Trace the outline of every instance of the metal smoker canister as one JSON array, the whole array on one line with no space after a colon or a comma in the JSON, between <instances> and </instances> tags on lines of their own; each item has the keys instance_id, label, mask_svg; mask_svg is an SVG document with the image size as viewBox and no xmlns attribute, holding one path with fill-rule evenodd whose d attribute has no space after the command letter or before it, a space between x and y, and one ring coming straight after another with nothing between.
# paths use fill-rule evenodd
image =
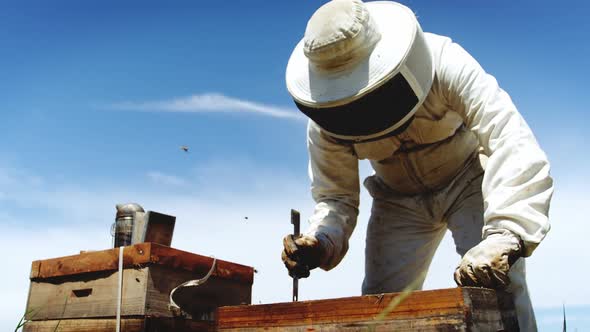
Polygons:
<instances>
[{"instance_id":1,"label":"metal smoker canister","mask_svg":"<svg viewBox=\"0 0 590 332\"><path fill-rule=\"evenodd\" d=\"M135 220L136 212L145 212L143 208L139 204L133 203L128 203L126 204L117 204L116 207L117 211L116 216L116 220L114 226L114 247L127 246L132 244L133 228Z\"/></svg>"}]
</instances>

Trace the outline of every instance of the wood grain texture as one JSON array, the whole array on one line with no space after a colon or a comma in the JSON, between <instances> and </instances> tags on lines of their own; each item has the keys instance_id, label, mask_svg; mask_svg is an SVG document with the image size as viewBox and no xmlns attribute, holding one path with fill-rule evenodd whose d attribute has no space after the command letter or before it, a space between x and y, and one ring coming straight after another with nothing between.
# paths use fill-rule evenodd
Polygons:
<instances>
[{"instance_id":1,"label":"wood grain texture","mask_svg":"<svg viewBox=\"0 0 590 332\"><path fill-rule=\"evenodd\" d=\"M91 274L80 275L68 281L56 283L37 281L31 281L27 310L27 320L42 320L53 319L116 316L118 283L118 272L96 272ZM148 266L140 269L125 269L123 274L122 303L122 316L145 315Z\"/></svg>"},{"instance_id":2,"label":"wood grain texture","mask_svg":"<svg viewBox=\"0 0 590 332\"><path fill-rule=\"evenodd\" d=\"M236 326L282 326L297 325L303 323L309 324L328 323L350 323L372 319L382 312L391 301L400 294L392 292L391 294L373 295L332 299L246 306L221 307L218 311L218 323L220 328L228 328ZM391 317L402 318L413 318L427 311L424 315L430 316L435 315L444 316L457 313L464 313L463 297L459 288L436 291L415 292L409 296L390 312L386 319Z\"/></svg>"},{"instance_id":3,"label":"wood grain texture","mask_svg":"<svg viewBox=\"0 0 590 332\"><path fill-rule=\"evenodd\" d=\"M118 281L118 271L99 271L55 278L31 280L27 309L27 319L34 320L99 317L112 317L116 316ZM169 297L172 289L189 280L203 278L208 271L193 272L180 268L172 268L165 265L150 264L136 269L128 268L123 271L122 316L140 315L164 317L174 317L169 308ZM251 284L225 279L212 275L206 283L190 291L190 307L182 308L194 318L211 317L218 306L226 305L251 304Z\"/></svg>"},{"instance_id":4,"label":"wood grain texture","mask_svg":"<svg viewBox=\"0 0 590 332\"><path fill-rule=\"evenodd\" d=\"M86 252L76 255L36 261L32 263L30 279L34 280L55 278L102 271L112 271L118 269L118 258L119 248L92 252ZM181 269L191 272L198 273L207 272L213 263L213 258L192 253L153 243L141 243L130 246L124 247L123 264L126 269L151 264L164 265L176 269ZM252 285L253 281L254 268L221 260L217 260L216 267L212 275L221 278L236 281Z\"/></svg>"},{"instance_id":5,"label":"wood grain texture","mask_svg":"<svg viewBox=\"0 0 590 332\"><path fill-rule=\"evenodd\" d=\"M466 287L462 289L467 311L467 321L470 325L470 330L477 331L490 326L495 326L496 322L501 321L501 327L506 331L518 331L518 322L511 294L503 292L498 292L488 289Z\"/></svg>"},{"instance_id":6,"label":"wood grain texture","mask_svg":"<svg viewBox=\"0 0 590 332\"><path fill-rule=\"evenodd\" d=\"M121 331L126 332L211 332L215 331L214 322L185 320L177 319L133 317L135 318L122 318ZM116 324L116 319L66 319L62 320L36 321L27 323L23 329L23 332L55 332L57 327L59 332L115 332Z\"/></svg>"},{"instance_id":7,"label":"wood grain texture","mask_svg":"<svg viewBox=\"0 0 590 332\"><path fill-rule=\"evenodd\" d=\"M100 251L86 252L75 255L37 261L33 261L33 266L38 268L32 268L31 280L45 279L52 278L104 271L111 271L118 270L119 248ZM151 253L151 243L141 243L132 246L124 247L123 258L124 268L140 266L144 264L150 263Z\"/></svg>"},{"instance_id":8,"label":"wood grain texture","mask_svg":"<svg viewBox=\"0 0 590 332\"><path fill-rule=\"evenodd\" d=\"M453 288L438 290L413 292L381 320L375 319L399 293L299 302L244 306L222 307L217 310L217 327L219 332L290 331L367 331L371 329L379 331L502 331L504 324L494 291L480 288ZM471 306L477 304L477 309Z\"/></svg>"},{"instance_id":9,"label":"wood grain texture","mask_svg":"<svg viewBox=\"0 0 590 332\"><path fill-rule=\"evenodd\" d=\"M153 315L123 317L126 325L122 331L131 332L169 332L182 331L257 332L266 331L283 332L342 331L347 332L372 331L519 331L512 302L509 295L482 288L453 288L438 290L413 292L381 319L377 319L391 301L401 294L396 293L311 301L282 303L259 305L246 305L222 307L216 310L216 322L198 321L176 318L166 318ZM92 331L103 332L114 330L114 318L65 319L61 321L59 331L64 332ZM32 321L25 327L24 332L54 332L57 320ZM158 273L162 278L168 272L165 267L157 266ZM165 305L163 296L155 306ZM160 295L151 295L154 299ZM169 282L165 278L164 285Z\"/></svg>"},{"instance_id":10,"label":"wood grain texture","mask_svg":"<svg viewBox=\"0 0 590 332\"><path fill-rule=\"evenodd\" d=\"M36 278L39 275L40 271L40 265L41 261L33 261L32 264L31 268L30 279Z\"/></svg>"},{"instance_id":11,"label":"wood grain texture","mask_svg":"<svg viewBox=\"0 0 590 332\"><path fill-rule=\"evenodd\" d=\"M172 268L185 270L193 272L207 274L213 263L213 258L199 255L184 251L156 244L152 244L152 262ZM253 281L254 268L217 259L215 269L211 275L224 279L232 280L252 285Z\"/></svg>"}]
</instances>

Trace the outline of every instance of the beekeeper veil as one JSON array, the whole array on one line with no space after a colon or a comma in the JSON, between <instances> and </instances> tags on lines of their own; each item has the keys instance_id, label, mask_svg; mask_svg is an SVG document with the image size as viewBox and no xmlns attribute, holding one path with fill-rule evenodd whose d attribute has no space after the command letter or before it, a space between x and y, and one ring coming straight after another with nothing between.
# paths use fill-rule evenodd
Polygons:
<instances>
[{"instance_id":1,"label":"beekeeper veil","mask_svg":"<svg viewBox=\"0 0 590 332\"><path fill-rule=\"evenodd\" d=\"M365 3L359 0L332 0L318 9L309 20L304 37L296 46L289 60L286 71L287 88L299 110L309 117L331 136L348 141L366 141L393 134L405 129L428 93L434 76L433 61L417 19L410 9L398 3L387 1L377 1Z\"/></svg>"}]
</instances>

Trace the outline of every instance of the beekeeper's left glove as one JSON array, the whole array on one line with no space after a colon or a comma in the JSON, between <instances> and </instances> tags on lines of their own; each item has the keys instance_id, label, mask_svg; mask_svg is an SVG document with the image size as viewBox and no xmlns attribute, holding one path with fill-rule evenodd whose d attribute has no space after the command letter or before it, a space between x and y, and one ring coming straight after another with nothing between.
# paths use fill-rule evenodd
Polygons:
<instances>
[{"instance_id":1,"label":"beekeeper's left glove","mask_svg":"<svg viewBox=\"0 0 590 332\"><path fill-rule=\"evenodd\" d=\"M508 272L510 268L518 258L522 257L522 253L523 245L519 237L507 230L503 230L489 235L477 245L468 251L463 257L454 274L454 279L459 286L476 286L497 289L504 289L510 284L510 280L508 276Z\"/></svg>"}]
</instances>

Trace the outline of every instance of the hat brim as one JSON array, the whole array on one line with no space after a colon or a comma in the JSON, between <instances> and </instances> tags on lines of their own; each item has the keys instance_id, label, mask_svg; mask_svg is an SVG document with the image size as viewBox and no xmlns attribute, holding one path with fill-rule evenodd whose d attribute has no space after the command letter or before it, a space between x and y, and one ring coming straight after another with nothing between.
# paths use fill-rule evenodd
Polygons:
<instances>
[{"instance_id":1,"label":"hat brim","mask_svg":"<svg viewBox=\"0 0 590 332\"><path fill-rule=\"evenodd\" d=\"M375 1L366 3L368 11L378 27L381 37L368 57L362 60L354 66L346 70L335 73L328 73L314 69L305 55L303 49L303 39L298 43L292 53L287 66L286 75L287 88L292 97L299 103L313 107L329 107L341 105L357 99L379 86L399 71L411 47L419 27L414 14L410 9L398 3L387 1Z\"/></svg>"}]
</instances>

